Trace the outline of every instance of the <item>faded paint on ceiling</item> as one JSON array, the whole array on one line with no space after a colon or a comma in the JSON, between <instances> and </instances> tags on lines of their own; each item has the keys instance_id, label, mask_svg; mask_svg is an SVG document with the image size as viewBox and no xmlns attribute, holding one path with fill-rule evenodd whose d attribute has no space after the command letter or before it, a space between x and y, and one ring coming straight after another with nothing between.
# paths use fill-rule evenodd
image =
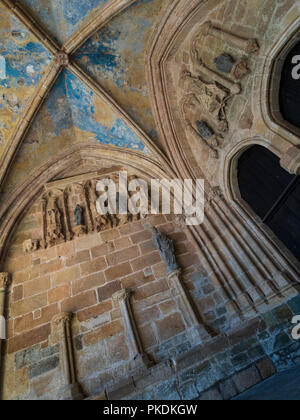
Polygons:
<instances>
[{"instance_id":1,"label":"faded paint on ceiling","mask_svg":"<svg viewBox=\"0 0 300 420\"><path fill-rule=\"evenodd\" d=\"M37 84L41 78L51 59L51 54L45 50L43 46L31 35L17 19L10 15L6 8L0 4L0 14L1 18L0 31L0 135L0 154L1 154L23 112L28 99L34 92Z\"/></svg>"},{"instance_id":2,"label":"faded paint on ceiling","mask_svg":"<svg viewBox=\"0 0 300 420\"><path fill-rule=\"evenodd\" d=\"M115 147L126 148L149 154L149 150L136 135L118 116L115 112L68 71L64 71L55 84L48 98L39 111L19 151L4 185L3 199L28 176L45 162L67 147L77 143L92 142ZM173 0L140 0L113 19L102 29L87 41L72 58L77 60L86 72L90 73L153 139L158 138L148 95L145 68L146 51L150 38L163 7ZM52 57L4 7L0 5L1 18L0 39L0 86L1 90L0 105L0 130L3 147L0 153L3 152L5 143L11 136L14 128L28 98L34 91L36 86ZM62 42L66 40L90 13L101 7L108 1L100 0L77 1L73 0L22 0L21 4L29 6L39 22L46 26ZM63 15L65 20L63 25L59 22Z\"/></svg>"},{"instance_id":3,"label":"faded paint on ceiling","mask_svg":"<svg viewBox=\"0 0 300 420\"><path fill-rule=\"evenodd\" d=\"M97 80L128 113L133 119L143 127L146 132L153 140L157 139L157 134L148 94L145 70L146 50L157 19L166 5L170 3L170 0L142 0L135 3L116 17L107 25L87 41L74 56L79 64Z\"/></svg>"},{"instance_id":4,"label":"faded paint on ceiling","mask_svg":"<svg viewBox=\"0 0 300 420\"><path fill-rule=\"evenodd\" d=\"M42 24L56 41L62 45L77 30L87 17L94 13L102 8L110 0L19 0L19 2L27 8L36 19L38 21Z\"/></svg>"},{"instance_id":5,"label":"faded paint on ceiling","mask_svg":"<svg viewBox=\"0 0 300 420\"><path fill-rule=\"evenodd\" d=\"M129 148L141 152L148 153L147 149L136 135L118 116L115 112L98 97L78 80L75 76L68 71L64 71L57 80L47 100L43 105L28 134L18 154L6 183L5 194L7 194L20 184L34 169L53 157L53 153L79 143L99 143L105 145L111 145L122 148Z\"/></svg>"}]
</instances>

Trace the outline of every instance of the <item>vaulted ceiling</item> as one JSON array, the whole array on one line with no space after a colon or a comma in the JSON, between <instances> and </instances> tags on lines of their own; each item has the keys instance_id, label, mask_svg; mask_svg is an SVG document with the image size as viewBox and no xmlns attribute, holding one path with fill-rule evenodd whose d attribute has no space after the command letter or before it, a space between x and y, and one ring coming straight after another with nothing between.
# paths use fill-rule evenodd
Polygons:
<instances>
[{"instance_id":1,"label":"vaulted ceiling","mask_svg":"<svg viewBox=\"0 0 300 420\"><path fill-rule=\"evenodd\" d=\"M97 143L107 147L129 149L146 156L154 156L157 152L158 135L151 109L147 85L145 65L147 47L164 8L173 0L22 0L18 1L0 0L0 181L5 181L5 186L2 190L2 199L18 186L21 182L43 163L65 148L80 143Z\"/></svg>"}]
</instances>

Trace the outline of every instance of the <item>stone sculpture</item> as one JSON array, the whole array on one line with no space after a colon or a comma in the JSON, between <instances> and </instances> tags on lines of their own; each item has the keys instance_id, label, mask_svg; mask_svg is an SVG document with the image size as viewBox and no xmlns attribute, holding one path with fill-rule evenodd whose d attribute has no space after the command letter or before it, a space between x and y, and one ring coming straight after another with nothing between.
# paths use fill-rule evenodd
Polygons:
<instances>
[{"instance_id":1,"label":"stone sculpture","mask_svg":"<svg viewBox=\"0 0 300 420\"><path fill-rule=\"evenodd\" d=\"M167 238L163 233L159 232L157 228L153 227L153 242L156 247L160 253L161 256L165 262L167 267L167 273L170 273L174 271L179 269L179 267L177 263L175 253L174 244L172 240Z\"/></svg>"},{"instance_id":2,"label":"stone sculpture","mask_svg":"<svg viewBox=\"0 0 300 420\"><path fill-rule=\"evenodd\" d=\"M83 225L83 210L81 206L79 205L77 205L75 210L74 213L75 220L76 226L80 226Z\"/></svg>"}]
</instances>

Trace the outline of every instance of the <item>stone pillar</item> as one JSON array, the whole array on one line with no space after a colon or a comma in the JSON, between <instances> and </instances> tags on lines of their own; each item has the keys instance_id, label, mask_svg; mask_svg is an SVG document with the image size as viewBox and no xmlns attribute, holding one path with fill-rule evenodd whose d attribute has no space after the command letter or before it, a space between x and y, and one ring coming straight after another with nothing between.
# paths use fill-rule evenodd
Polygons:
<instances>
[{"instance_id":1,"label":"stone pillar","mask_svg":"<svg viewBox=\"0 0 300 420\"><path fill-rule=\"evenodd\" d=\"M81 391L80 386L77 381L75 363L74 352L71 334L71 323L72 313L61 313L52 318L52 337L53 341L58 342L60 347L60 366L62 378L64 384L58 392L59 399L66 400L79 400L84 398Z\"/></svg>"},{"instance_id":2,"label":"stone pillar","mask_svg":"<svg viewBox=\"0 0 300 420\"><path fill-rule=\"evenodd\" d=\"M124 321L130 344L130 350L132 357L134 361L134 368L138 368L139 366L145 365L147 368L152 366L153 362L149 358L147 354L144 351L142 343L135 320L130 301L130 299L132 292L129 290L125 289L115 293L113 296L113 300L119 302L120 307Z\"/></svg>"},{"instance_id":3,"label":"stone pillar","mask_svg":"<svg viewBox=\"0 0 300 420\"><path fill-rule=\"evenodd\" d=\"M194 309L188 297L184 287L182 283L181 276L182 272L180 268L169 273L167 277L168 281L168 284L173 296L177 302L180 308L186 324L188 328L188 334L189 334L191 343L195 345L200 343L211 338L211 336L204 325L200 322Z\"/></svg>"},{"instance_id":4,"label":"stone pillar","mask_svg":"<svg viewBox=\"0 0 300 420\"><path fill-rule=\"evenodd\" d=\"M0 273L0 369L1 367L1 359L2 361L1 354L2 340L6 340L6 321L4 317L5 305L6 292L10 282L10 275L7 273Z\"/></svg>"}]
</instances>

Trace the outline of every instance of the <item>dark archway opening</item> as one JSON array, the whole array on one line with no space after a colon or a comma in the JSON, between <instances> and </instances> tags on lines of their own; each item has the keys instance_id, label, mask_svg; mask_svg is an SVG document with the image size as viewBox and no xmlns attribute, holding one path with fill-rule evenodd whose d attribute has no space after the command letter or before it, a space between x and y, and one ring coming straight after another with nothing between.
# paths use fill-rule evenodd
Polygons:
<instances>
[{"instance_id":1,"label":"dark archway opening","mask_svg":"<svg viewBox=\"0 0 300 420\"><path fill-rule=\"evenodd\" d=\"M283 117L286 121L298 128L300 128L300 41L290 52L287 57L284 63L282 71L281 78L279 96L280 110Z\"/></svg>"},{"instance_id":2,"label":"dark archway opening","mask_svg":"<svg viewBox=\"0 0 300 420\"><path fill-rule=\"evenodd\" d=\"M262 220L286 246L296 257L300 262L300 177L291 175L281 167L279 158L267 149L261 146L253 146L246 151L240 158L238 164L238 179L240 191L242 197Z\"/></svg>"}]
</instances>

